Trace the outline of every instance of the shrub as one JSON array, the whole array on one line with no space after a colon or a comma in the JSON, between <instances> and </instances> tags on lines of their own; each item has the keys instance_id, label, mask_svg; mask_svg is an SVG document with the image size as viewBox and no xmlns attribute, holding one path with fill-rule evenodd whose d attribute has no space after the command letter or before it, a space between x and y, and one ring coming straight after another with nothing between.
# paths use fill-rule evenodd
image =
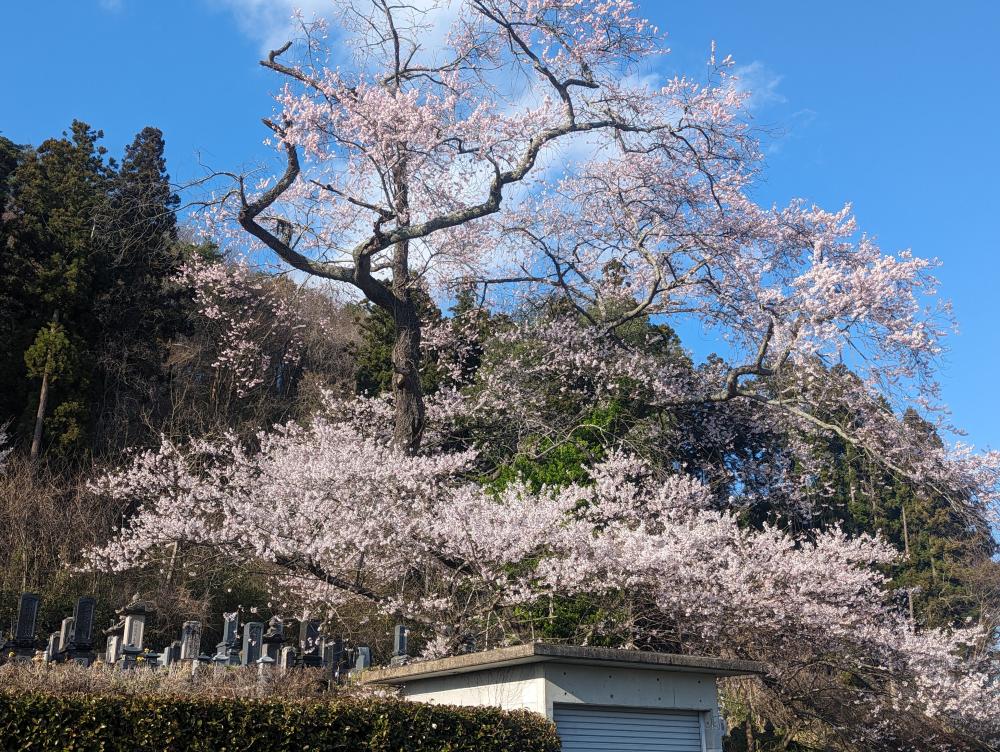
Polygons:
<instances>
[{"instance_id":1,"label":"shrub","mask_svg":"<svg viewBox=\"0 0 1000 752\"><path fill-rule=\"evenodd\" d=\"M301 752L308 750L330 750L379 752L558 752L560 746L553 725L529 711L508 712L492 708L460 708L382 699L339 699L331 702L187 697L54 695L38 693L18 694L0 691L0 742L5 750L49 752L91 751L126 752L177 750L216 752L255 750Z\"/></svg>"}]
</instances>

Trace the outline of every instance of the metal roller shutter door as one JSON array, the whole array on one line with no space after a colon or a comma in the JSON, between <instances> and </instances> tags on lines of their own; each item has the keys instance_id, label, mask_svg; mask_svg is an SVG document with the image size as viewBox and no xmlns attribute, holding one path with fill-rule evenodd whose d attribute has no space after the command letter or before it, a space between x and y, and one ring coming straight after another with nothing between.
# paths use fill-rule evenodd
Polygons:
<instances>
[{"instance_id":1,"label":"metal roller shutter door","mask_svg":"<svg viewBox=\"0 0 1000 752\"><path fill-rule=\"evenodd\" d=\"M698 712L618 709L558 704L554 708L554 719L562 744L562 752L703 752L700 718Z\"/></svg>"}]
</instances>

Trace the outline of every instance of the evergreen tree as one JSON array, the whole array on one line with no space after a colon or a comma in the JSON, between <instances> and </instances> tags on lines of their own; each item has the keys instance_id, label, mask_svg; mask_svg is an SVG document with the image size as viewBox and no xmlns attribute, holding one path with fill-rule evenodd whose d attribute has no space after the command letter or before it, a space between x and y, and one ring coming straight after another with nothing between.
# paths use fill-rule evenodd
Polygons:
<instances>
[{"instance_id":1,"label":"evergreen tree","mask_svg":"<svg viewBox=\"0 0 1000 752\"><path fill-rule=\"evenodd\" d=\"M21 437L41 435L31 451L75 460L142 442L158 404L166 339L174 335L183 317L174 278L180 261L174 212L179 204L166 172L162 132L146 127L126 150L120 170L99 143L103 134L75 120L69 132L22 155L8 142L0 143L0 172L10 172L9 189L5 192L3 276L5 327L0 335L11 356L5 359L0 374L0 420L15 418Z\"/></svg>"},{"instance_id":2,"label":"evergreen tree","mask_svg":"<svg viewBox=\"0 0 1000 752\"><path fill-rule=\"evenodd\" d=\"M905 606L918 627L962 626L983 616L978 581L1000 569L1000 564L992 558L1000 551L986 521L971 512L976 508L971 503L960 508L942 494L936 495L918 491L837 436L831 436L819 450L828 458L822 465L823 473L816 483L829 501L814 521L817 528L839 524L852 534L878 533L893 543L902 554L900 561L890 570L892 588L906 588L909 592ZM911 410L907 410L903 420L912 427L925 433L931 443L940 446L941 441L933 427Z\"/></svg>"},{"instance_id":3,"label":"evergreen tree","mask_svg":"<svg viewBox=\"0 0 1000 752\"><path fill-rule=\"evenodd\" d=\"M76 120L67 135L45 141L16 168L13 175L13 200L7 272L18 325L11 337L11 356L7 364L4 412L18 416L24 435L34 434L36 421L44 426L48 444L60 454L72 455L85 445L93 362L87 335L94 330L95 262L106 250L103 230L108 214L108 186L113 172L104 159L107 150L97 144L103 134ZM57 383L49 384L44 372L29 371L24 356L31 351L30 361L36 364L48 360L41 351L53 339L51 323L57 322L64 335L57 339L67 347L58 360L74 367L59 374Z\"/></svg>"},{"instance_id":4,"label":"evergreen tree","mask_svg":"<svg viewBox=\"0 0 1000 752\"><path fill-rule=\"evenodd\" d=\"M17 274L22 265L16 261L18 250L13 236L14 204L13 174L29 150L0 135L0 353L4 353L0 360L0 425L10 420L19 413L23 403L19 402L18 396L23 390L23 364L18 356L24 351L23 336L23 300L15 292L21 286Z\"/></svg>"},{"instance_id":5,"label":"evergreen tree","mask_svg":"<svg viewBox=\"0 0 1000 752\"><path fill-rule=\"evenodd\" d=\"M175 212L180 198L173 192L166 169L162 131L146 126L126 149L121 166L111 181L107 253L102 255L98 266L94 313L98 322L94 347L100 373L95 414L95 442L99 451L121 448L144 438L137 434L148 427L147 414L156 410L160 401L160 376L166 341L182 327L181 302L173 281L181 260Z\"/></svg>"}]
</instances>

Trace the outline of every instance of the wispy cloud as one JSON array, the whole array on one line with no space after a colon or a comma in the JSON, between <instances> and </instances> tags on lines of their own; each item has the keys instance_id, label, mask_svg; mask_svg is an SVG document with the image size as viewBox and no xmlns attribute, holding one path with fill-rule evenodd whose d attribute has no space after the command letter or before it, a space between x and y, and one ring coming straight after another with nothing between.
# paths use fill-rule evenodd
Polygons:
<instances>
[{"instance_id":1,"label":"wispy cloud","mask_svg":"<svg viewBox=\"0 0 1000 752\"><path fill-rule=\"evenodd\" d=\"M110 12L117 12L123 8L123 0L99 0L98 4L101 9Z\"/></svg>"},{"instance_id":2,"label":"wispy cloud","mask_svg":"<svg viewBox=\"0 0 1000 752\"><path fill-rule=\"evenodd\" d=\"M298 10L304 18L321 17L329 18L333 15L334 3L330 0L208 0L212 5L226 9L230 12L239 30L250 39L260 43L262 52L278 47L294 37L296 31L293 16Z\"/></svg>"},{"instance_id":3,"label":"wispy cloud","mask_svg":"<svg viewBox=\"0 0 1000 752\"><path fill-rule=\"evenodd\" d=\"M764 62L757 60L745 65L735 67L731 72L733 87L748 96L746 107L755 118L771 124L761 129L764 152L770 155L780 153L789 140L800 138L802 131L807 129L819 115L815 110L808 108L791 111L790 100L780 89L784 77L767 66Z\"/></svg>"},{"instance_id":4,"label":"wispy cloud","mask_svg":"<svg viewBox=\"0 0 1000 752\"><path fill-rule=\"evenodd\" d=\"M260 43L262 52L273 49L296 37L298 29L293 17L297 13L307 20L322 18L330 22L331 36L341 36L342 31L336 22L346 4L341 0L208 0L212 5L228 10L232 15L240 31L249 38ZM419 19L421 26L419 37L423 47L430 49L444 41L452 22L456 18L460 4L451 0L410 0L396 11L405 24L407 19L401 17L409 14Z\"/></svg>"},{"instance_id":5,"label":"wispy cloud","mask_svg":"<svg viewBox=\"0 0 1000 752\"><path fill-rule=\"evenodd\" d=\"M737 90L749 94L747 105L752 111L758 111L774 105L784 104L788 101L786 96L779 91L780 86L783 76L773 71L761 61L754 61L748 64L735 67L731 73L733 84Z\"/></svg>"}]
</instances>

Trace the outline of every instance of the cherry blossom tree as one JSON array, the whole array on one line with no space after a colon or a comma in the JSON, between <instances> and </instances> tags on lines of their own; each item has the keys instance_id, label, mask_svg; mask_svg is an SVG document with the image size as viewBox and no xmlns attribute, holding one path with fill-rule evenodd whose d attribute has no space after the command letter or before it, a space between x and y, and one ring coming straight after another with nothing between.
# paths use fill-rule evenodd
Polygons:
<instances>
[{"instance_id":1,"label":"cherry blossom tree","mask_svg":"<svg viewBox=\"0 0 1000 752\"><path fill-rule=\"evenodd\" d=\"M271 370L296 366L304 350L303 331L308 324L294 305L296 301L280 295L270 280L251 268L244 260L230 263L202 259L195 257L184 264L179 271L177 282L192 292L197 312L201 318L215 326L214 338L219 344L219 353L212 366L232 387L238 397L243 398L251 391L261 386Z\"/></svg>"},{"instance_id":2,"label":"cherry blossom tree","mask_svg":"<svg viewBox=\"0 0 1000 752\"><path fill-rule=\"evenodd\" d=\"M1000 487L1000 455L938 445L897 414L903 405L936 408L934 370L951 317L935 297L934 264L905 252L886 254L856 227L848 208L831 212L799 202L764 208L750 198L763 164L727 60L711 60L707 82L646 75L664 49L661 37L627 0L465 0L449 6L451 29L443 40L429 32L433 8L374 0L336 5L350 57L331 58L319 23L303 23L304 44L276 49L261 63L285 82L267 124L284 167L275 179L235 175L236 186L213 202L213 227L268 249L296 271L351 287L393 316L396 337L390 398L333 401L311 421L262 432L250 447L233 437L164 444L99 484L134 510L108 544L89 552L91 566L118 570L149 563L178 544L208 547L217 555L263 563L286 593L318 610L354 604L419 625L427 656L453 653L472 637L483 647L533 638L539 605L583 597L601 605L602 618L581 625L578 640L759 658L770 673L743 691L760 693L790 718L824 724L814 737L831 748L950 749L997 743L998 677L988 631L979 624L951 632L917 628L880 570L899 556L882 538L791 524L741 525L743 505L781 497L783 515L809 522L813 500L825 494L811 440L834 435L854 445L891 473L983 520L995 513ZM523 479L492 485L489 436L469 437L468 426L500 422L558 444L584 420L588 408L628 396L662 417L688 411L690 436L665 420L642 441L611 442L577 482L538 486ZM553 315L511 318L471 376L452 338L461 322L424 329L415 304L418 289L444 293L470 289L495 308L545 300ZM691 320L725 339L727 352L697 367L644 325ZM424 396L418 376L425 348L451 352L450 387ZM234 319L227 367L235 368L254 352ZM663 448L697 442L719 461L694 465ZM548 420L552 392L584 406L557 426ZM205 315L223 286L197 271ZM729 461L737 440L751 448L739 464Z\"/></svg>"},{"instance_id":3,"label":"cherry blossom tree","mask_svg":"<svg viewBox=\"0 0 1000 752\"><path fill-rule=\"evenodd\" d=\"M833 359L856 352L872 385L928 384L945 322L925 305L934 284L928 262L904 254L885 256L869 238L859 237L847 209L832 213L798 203L779 209L759 208L748 195L762 164L742 107L746 97L727 74L728 60L714 63L708 84L681 77L661 82L636 75L664 51L661 36L627 0L468 0L450 7L453 25L442 43L426 43L432 10L378 0L336 5L353 56L347 65L330 64L319 23L302 23L306 39L296 60L290 42L261 63L284 79L275 116L265 120L286 163L282 175L253 185L245 176L220 201L218 219L232 219L264 247L301 272L349 285L394 316L393 385L396 443L415 452L426 420L419 380L421 327L412 296L417 285L443 290L474 281L506 298L543 289L556 291L609 335L637 316L695 316L730 340L734 361L710 389L687 400L762 399L746 381L778 378L802 359ZM565 152L581 155L557 164Z\"/></svg>"},{"instance_id":4,"label":"cherry blossom tree","mask_svg":"<svg viewBox=\"0 0 1000 752\"><path fill-rule=\"evenodd\" d=\"M835 528L806 538L767 525L758 530L743 528L733 512L717 509L711 489L686 472L656 476L645 462L618 452L590 468L588 482L534 490L519 482L496 492L464 477L476 460L475 451L413 455L400 452L391 441L388 404L375 400L331 404L307 426L292 424L259 437L259 449L252 452L235 440L199 441L184 450L170 443L139 456L127 470L105 477L102 489L139 507L118 538L89 554L94 567L124 570L170 555L170 543L199 544L234 562L249 559L273 566L280 591L322 614L352 603L416 625L427 657L453 653L472 637L483 648L532 638L531 606L552 598L590 597L607 604L605 619L592 624L583 642L611 637L627 646L715 653L760 659L769 665L768 690L792 711L849 728L853 742L867 748L930 749L928 729L961 749L961 739L997 740L998 677L989 657L989 636L975 626L959 631L916 630L899 609L876 566L892 562L900 554L877 537L850 537Z\"/></svg>"}]
</instances>

